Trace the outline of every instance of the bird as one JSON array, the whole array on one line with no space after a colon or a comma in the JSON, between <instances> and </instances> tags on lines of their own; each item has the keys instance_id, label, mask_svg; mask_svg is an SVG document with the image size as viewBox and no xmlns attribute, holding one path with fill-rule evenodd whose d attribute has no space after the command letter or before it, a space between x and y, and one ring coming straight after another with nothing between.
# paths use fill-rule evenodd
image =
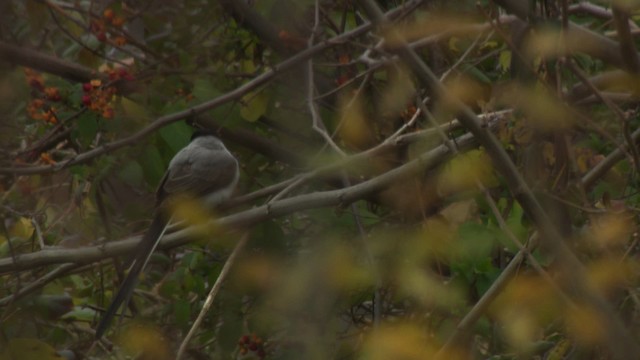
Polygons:
<instances>
[{"instance_id":1,"label":"bird","mask_svg":"<svg viewBox=\"0 0 640 360\"><path fill-rule=\"evenodd\" d=\"M148 229L136 247L131 257L128 272L118 291L96 327L95 338L100 339L106 331L119 308L128 303L141 273L164 233L166 227L171 220L171 215L169 209L171 201L182 196L190 196L200 200L208 207L214 208L230 198L238 182L239 176L239 166L238 161L211 130L199 129L194 132L188 145L183 148L172 158L156 192L156 203L153 219Z\"/></svg>"}]
</instances>

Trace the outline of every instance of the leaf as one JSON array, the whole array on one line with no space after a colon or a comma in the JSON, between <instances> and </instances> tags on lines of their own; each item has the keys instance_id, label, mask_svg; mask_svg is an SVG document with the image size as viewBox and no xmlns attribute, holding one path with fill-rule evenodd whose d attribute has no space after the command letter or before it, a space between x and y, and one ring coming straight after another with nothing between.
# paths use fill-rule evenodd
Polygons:
<instances>
[{"instance_id":1,"label":"leaf","mask_svg":"<svg viewBox=\"0 0 640 360\"><path fill-rule=\"evenodd\" d=\"M143 183L144 174L142 166L136 161L128 161L124 166L119 172L118 175L122 180L129 184L133 186L139 186Z\"/></svg>"},{"instance_id":2,"label":"leaf","mask_svg":"<svg viewBox=\"0 0 640 360\"><path fill-rule=\"evenodd\" d=\"M194 83L192 93L195 98L202 101L206 101L215 98L221 94L219 90L214 86L210 80L206 79L197 79Z\"/></svg>"},{"instance_id":3,"label":"leaf","mask_svg":"<svg viewBox=\"0 0 640 360\"><path fill-rule=\"evenodd\" d=\"M127 327L126 329L118 338L118 342L128 354L132 355L144 353L145 358L156 359L169 359L168 355L170 352L168 343L157 328L137 324Z\"/></svg>"},{"instance_id":4,"label":"leaf","mask_svg":"<svg viewBox=\"0 0 640 360\"><path fill-rule=\"evenodd\" d=\"M63 320L73 320L77 321L90 322L96 319L97 314L96 310L86 307L74 307L74 309L70 311L63 315L60 319Z\"/></svg>"},{"instance_id":5,"label":"leaf","mask_svg":"<svg viewBox=\"0 0 640 360\"><path fill-rule=\"evenodd\" d=\"M503 72L507 72L510 70L511 62L511 55L512 57L511 51L507 50L505 50L500 52L499 58L499 62L500 68Z\"/></svg>"},{"instance_id":6,"label":"leaf","mask_svg":"<svg viewBox=\"0 0 640 360\"><path fill-rule=\"evenodd\" d=\"M31 220L25 217L20 217L16 222L10 229L9 234L12 238L17 237L23 239L29 239L33 235L34 229L33 222L32 224Z\"/></svg>"},{"instance_id":7,"label":"leaf","mask_svg":"<svg viewBox=\"0 0 640 360\"><path fill-rule=\"evenodd\" d=\"M188 144L190 136L192 131L190 126L183 122L177 122L163 127L158 131L161 138L168 145L170 149L172 154L176 153Z\"/></svg>"},{"instance_id":8,"label":"leaf","mask_svg":"<svg viewBox=\"0 0 640 360\"><path fill-rule=\"evenodd\" d=\"M147 123L151 118L146 108L133 101L128 99L122 96L119 101L122 112L125 118L133 120L137 122Z\"/></svg>"},{"instance_id":9,"label":"leaf","mask_svg":"<svg viewBox=\"0 0 640 360\"><path fill-rule=\"evenodd\" d=\"M65 360L62 356L58 355L55 349L46 343L37 339L29 338L13 338L15 339L10 339L8 345L0 355L0 360L18 360L16 359L25 360Z\"/></svg>"},{"instance_id":10,"label":"leaf","mask_svg":"<svg viewBox=\"0 0 640 360\"><path fill-rule=\"evenodd\" d=\"M185 299L177 299L173 301L173 312L176 324L181 327L185 328L189 325L191 315L190 308L190 303Z\"/></svg>"},{"instance_id":11,"label":"leaf","mask_svg":"<svg viewBox=\"0 0 640 360\"><path fill-rule=\"evenodd\" d=\"M243 106L240 111L242 118L250 122L255 122L262 116L266 113L269 98L264 91L257 93L253 92L246 94L242 99Z\"/></svg>"},{"instance_id":12,"label":"leaf","mask_svg":"<svg viewBox=\"0 0 640 360\"><path fill-rule=\"evenodd\" d=\"M494 247L496 238L495 233L485 226L477 223L468 222L459 226L458 233L458 239L456 243L455 252L458 256L458 263L464 263L475 268L482 266L482 262L487 259L490 259L490 255Z\"/></svg>"},{"instance_id":13,"label":"leaf","mask_svg":"<svg viewBox=\"0 0 640 360\"><path fill-rule=\"evenodd\" d=\"M144 177L147 183L151 184L155 187L159 182L163 176L165 171L165 166L164 162L160 153L156 147L151 146L146 148L144 155L144 162L140 163L141 166L144 172Z\"/></svg>"},{"instance_id":14,"label":"leaf","mask_svg":"<svg viewBox=\"0 0 640 360\"><path fill-rule=\"evenodd\" d=\"M98 129L98 124L95 113L88 112L82 116L75 122L77 125L77 135L76 139L86 146L90 144L96 136Z\"/></svg>"},{"instance_id":15,"label":"leaf","mask_svg":"<svg viewBox=\"0 0 640 360\"><path fill-rule=\"evenodd\" d=\"M493 172L493 168L491 160L483 150L472 150L468 152L460 154L451 160L446 166L442 172L438 180L438 190L440 194L453 194L458 192L473 191L478 191L477 181L487 187L491 187L497 185L497 180Z\"/></svg>"}]
</instances>

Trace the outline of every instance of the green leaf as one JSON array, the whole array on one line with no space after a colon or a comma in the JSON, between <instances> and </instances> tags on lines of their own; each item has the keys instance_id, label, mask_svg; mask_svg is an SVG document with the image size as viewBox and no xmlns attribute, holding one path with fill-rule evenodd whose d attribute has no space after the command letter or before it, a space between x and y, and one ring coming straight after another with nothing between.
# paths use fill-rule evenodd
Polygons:
<instances>
[{"instance_id":1,"label":"green leaf","mask_svg":"<svg viewBox=\"0 0 640 360\"><path fill-rule=\"evenodd\" d=\"M188 144L190 136L192 131L190 126L183 122L179 122L177 123L173 123L160 129L159 132L161 138L169 147L171 151L172 155L176 153Z\"/></svg>"},{"instance_id":2,"label":"green leaf","mask_svg":"<svg viewBox=\"0 0 640 360\"><path fill-rule=\"evenodd\" d=\"M142 167L137 161L133 160L128 162L127 162L119 172L118 174L119 178L128 184L137 187L141 185L143 181L144 176L144 172Z\"/></svg>"},{"instance_id":3,"label":"green leaf","mask_svg":"<svg viewBox=\"0 0 640 360\"><path fill-rule=\"evenodd\" d=\"M473 223L465 223L460 226L458 230L458 239L455 246L457 257L457 262L466 264L472 268L482 270L482 266L487 265L481 263L490 257L491 253L495 244L496 234L487 227L481 224Z\"/></svg>"},{"instance_id":4,"label":"green leaf","mask_svg":"<svg viewBox=\"0 0 640 360\"><path fill-rule=\"evenodd\" d=\"M84 146L88 146L92 142L96 135L98 130L98 122L95 114L89 111L84 113L76 122L77 126L77 140L81 142Z\"/></svg>"},{"instance_id":5,"label":"green leaf","mask_svg":"<svg viewBox=\"0 0 640 360\"><path fill-rule=\"evenodd\" d=\"M210 80L206 79L198 79L194 82L192 94L195 98L201 101L207 101L217 97L222 93L213 85L213 84Z\"/></svg>"},{"instance_id":6,"label":"green leaf","mask_svg":"<svg viewBox=\"0 0 640 360\"><path fill-rule=\"evenodd\" d=\"M145 151L144 158L144 162L141 163L142 168L144 171L144 176L147 183L151 184L155 187L159 182L163 176L165 171L165 166L164 162L160 153L156 147L150 146Z\"/></svg>"},{"instance_id":7,"label":"green leaf","mask_svg":"<svg viewBox=\"0 0 640 360\"><path fill-rule=\"evenodd\" d=\"M62 320L72 320L89 322L93 321L96 317L97 313L95 310L85 307L74 307L74 309L61 317Z\"/></svg>"},{"instance_id":8,"label":"green leaf","mask_svg":"<svg viewBox=\"0 0 640 360\"><path fill-rule=\"evenodd\" d=\"M175 319L176 323L183 328L189 326L191 314L190 309L190 303L185 299L177 299L173 301L173 312Z\"/></svg>"}]
</instances>

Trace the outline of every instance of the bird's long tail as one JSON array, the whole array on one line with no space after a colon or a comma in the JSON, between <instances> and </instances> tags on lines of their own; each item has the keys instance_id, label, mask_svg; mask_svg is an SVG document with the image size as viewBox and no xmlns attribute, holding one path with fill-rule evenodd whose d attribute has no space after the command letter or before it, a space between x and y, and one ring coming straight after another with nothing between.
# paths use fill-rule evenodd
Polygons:
<instances>
[{"instance_id":1,"label":"bird's long tail","mask_svg":"<svg viewBox=\"0 0 640 360\"><path fill-rule=\"evenodd\" d=\"M116 313L122 305L126 305L129 301L138 281L138 277L145 267L151 255L154 251L158 244L160 239L164 234L166 227L169 220L158 211L155 215L153 220L149 228L136 248L131 258L129 270L117 293L106 311L103 315L96 329L96 339L100 339L109 326Z\"/></svg>"}]
</instances>

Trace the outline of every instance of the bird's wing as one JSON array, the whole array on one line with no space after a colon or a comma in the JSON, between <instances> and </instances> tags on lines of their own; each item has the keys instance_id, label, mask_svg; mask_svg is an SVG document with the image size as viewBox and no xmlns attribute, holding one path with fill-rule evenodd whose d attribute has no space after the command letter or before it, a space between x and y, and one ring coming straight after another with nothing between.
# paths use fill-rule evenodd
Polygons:
<instances>
[{"instance_id":1,"label":"bird's wing","mask_svg":"<svg viewBox=\"0 0 640 360\"><path fill-rule=\"evenodd\" d=\"M158 200L161 201L169 195L185 193L194 196L202 196L207 194L214 190L228 187L234 180L236 176L238 164L235 158L225 150L206 150L193 151L187 156L176 155L172 161L168 170L158 190Z\"/></svg>"}]
</instances>

